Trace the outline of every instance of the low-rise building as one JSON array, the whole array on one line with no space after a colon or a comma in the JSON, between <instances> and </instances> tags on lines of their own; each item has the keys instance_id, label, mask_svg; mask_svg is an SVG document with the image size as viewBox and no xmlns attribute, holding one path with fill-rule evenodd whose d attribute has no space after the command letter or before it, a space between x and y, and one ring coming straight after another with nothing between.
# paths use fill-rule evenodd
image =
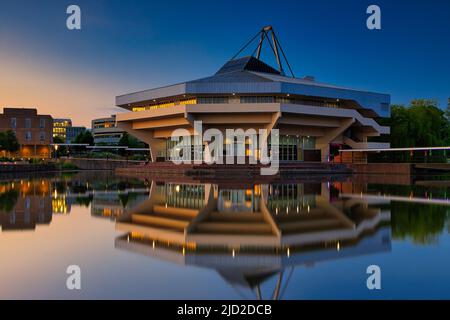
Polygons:
<instances>
[{"instance_id":1,"label":"low-rise building","mask_svg":"<svg viewBox=\"0 0 450 320\"><path fill-rule=\"evenodd\" d=\"M12 156L16 156L26 158L49 158L51 155L50 145L52 142L53 118L49 115L39 115L36 108L4 108L3 112L0 116L0 132L2 132L10 130L14 132L20 145L19 151Z\"/></svg>"},{"instance_id":2,"label":"low-rise building","mask_svg":"<svg viewBox=\"0 0 450 320\"><path fill-rule=\"evenodd\" d=\"M72 127L72 123L71 119L66 118L62 119L60 118L58 119L54 119L53 122L53 138L58 137L59 137L64 141L66 141L66 136L67 128Z\"/></svg>"},{"instance_id":3,"label":"low-rise building","mask_svg":"<svg viewBox=\"0 0 450 320\"><path fill-rule=\"evenodd\" d=\"M97 146L99 144L110 145L118 145L119 142L124 132L124 130L117 127L116 124L116 119L115 115L110 116L112 117L102 118L92 120L92 134L94 138L94 142Z\"/></svg>"}]
</instances>

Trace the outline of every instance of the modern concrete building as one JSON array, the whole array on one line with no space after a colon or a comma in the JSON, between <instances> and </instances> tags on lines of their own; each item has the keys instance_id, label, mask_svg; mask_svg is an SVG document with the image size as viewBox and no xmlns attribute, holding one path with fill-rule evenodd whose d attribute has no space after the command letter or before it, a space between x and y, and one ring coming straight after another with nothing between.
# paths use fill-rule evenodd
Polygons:
<instances>
[{"instance_id":1,"label":"modern concrete building","mask_svg":"<svg viewBox=\"0 0 450 320\"><path fill-rule=\"evenodd\" d=\"M124 130L117 127L116 124L116 116L112 115L111 117L103 118L96 119L92 120L92 133L94 138L94 142L97 146L99 144L112 145L117 145L124 132Z\"/></svg>"},{"instance_id":2,"label":"modern concrete building","mask_svg":"<svg viewBox=\"0 0 450 320\"><path fill-rule=\"evenodd\" d=\"M29 158L49 158L51 155L50 145L52 141L53 118L49 115L39 115L36 109L32 108L4 108L3 114L0 114L0 132L2 132L10 130L14 132L20 145L20 150L14 156Z\"/></svg>"},{"instance_id":3,"label":"modern concrete building","mask_svg":"<svg viewBox=\"0 0 450 320\"><path fill-rule=\"evenodd\" d=\"M390 128L377 124L377 117L390 117L390 95L342 87L319 82L312 77L297 78L293 76L286 76L278 55L282 50L274 33L272 39L279 68L274 68L259 59L259 53L264 39L269 39L269 33L273 30L269 26L261 31L261 37L256 56L247 56L233 59L225 63L214 75L200 79L148 90L116 96L116 105L130 111L118 114L116 119L119 127L150 145L152 161L167 160L174 145L170 140L173 130L181 128L188 130L191 136L195 136L194 121L202 121L203 129L216 128L224 132L227 129L280 129L280 145L279 156L281 161L343 161L338 155L340 149L356 148L360 149L389 147L389 144L368 142L371 137L390 133ZM343 153L350 158L352 153ZM364 153L358 153L361 157L365 158ZM224 146L224 150L229 148L234 146ZM254 156L258 159L258 149ZM227 140L224 144L233 144Z\"/></svg>"},{"instance_id":4,"label":"modern concrete building","mask_svg":"<svg viewBox=\"0 0 450 320\"><path fill-rule=\"evenodd\" d=\"M121 215L116 221L116 230L126 233L115 240L116 248L183 265L201 267L215 270L234 286L249 287L255 293L258 285L276 274L283 275L289 268L299 266L312 266L322 262L391 251L390 209L388 200L369 201L360 195L368 187L345 182L311 182L263 184L237 188L228 184L222 185L191 183L152 182L148 199ZM354 193L355 199L339 198L332 195L338 190ZM271 294L273 298L283 295Z\"/></svg>"},{"instance_id":5,"label":"modern concrete building","mask_svg":"<svg viewBox=\"0 0 450 320\"><path fill-rule=\"evenodd\" d=\"M53 122L53 138L58 137L59 137L64 141L66 141L66 136L67 128L71 127L72 123L71 119L66 118L64 119L58 118L60 119L54 119Z\"/></svg>"}]
</instances>

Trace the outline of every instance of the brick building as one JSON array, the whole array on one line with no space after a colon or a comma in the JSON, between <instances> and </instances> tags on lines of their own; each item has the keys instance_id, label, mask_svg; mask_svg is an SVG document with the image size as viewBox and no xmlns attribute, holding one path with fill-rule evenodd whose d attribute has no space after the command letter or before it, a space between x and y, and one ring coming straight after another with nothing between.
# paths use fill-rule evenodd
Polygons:
<instances>
[{"instance_id":1,"label":"brick building","mask_svg":"<svg viewBox=\"0 0 450 320\"><path fill-rule=\"evenodd\" d=\"M20 150L14 156L26 158L47 158L51 157L51 150L50 145L52 142L53 118L49 115L39 115L36 109L32 108L4 108L3 112L0 116L0 132L11 130L15 132L17 138L20 145ZM1 151L2 155L6 155L6 151Z\"/></svg>"}]
</instances>

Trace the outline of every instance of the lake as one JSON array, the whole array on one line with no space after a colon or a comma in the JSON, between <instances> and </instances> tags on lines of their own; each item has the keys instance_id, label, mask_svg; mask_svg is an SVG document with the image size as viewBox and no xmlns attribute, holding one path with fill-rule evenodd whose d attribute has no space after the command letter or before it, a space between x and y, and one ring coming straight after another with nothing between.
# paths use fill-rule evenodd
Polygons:
<instances>
[{"instance_id":1,"label":"lake","mask_svg":"<svg viewBox=\"0 0 450 320\"><path fill-rule=\"evenodd\" d=\"M450 241L449 232L450 178L445 176L398 177L388 176L310 176L252 183L223 179L219 181L197 180L191 177L143 177L121 176L106 171L0 177L0 299L367 299L450 299ZM67 268L72 265L79 266L81 271L81 290L67 290ZM367 268L373 265L380 267L381 290L369 290Z\"/></svg>"}]
</instances>

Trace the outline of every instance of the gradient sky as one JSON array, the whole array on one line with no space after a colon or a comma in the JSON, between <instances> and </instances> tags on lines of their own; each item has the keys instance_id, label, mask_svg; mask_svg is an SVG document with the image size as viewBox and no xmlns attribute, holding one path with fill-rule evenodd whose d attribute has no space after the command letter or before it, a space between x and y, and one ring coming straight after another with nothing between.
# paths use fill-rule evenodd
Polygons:
<instances>
[{"instance_id":1,"label":"gradient sky","mask_svg":"<svg viewBox=\"0 0 450 320\"><path fill-rule=\"evenodd\" d=\"M450 4L449 0L420 1L407 0L385 1L378 0L254 1L207 1L167 0L163 1L83 0L43 0L39 1L0 0L0 106L38 107L40 113L48 113L55 117L71 117L76 125L89 126L92 118L110 115L122 110L113 106L116 95L198 78L211 75L264 25L273 25L297 77L313 75L318 81L391 94L393 103L407 103L414 98L436 98L444 108L450 93ZM79 4L82 12L82 31L69 31L66 27L66 7L71 4ZM371 31L366 28L366 7L371 4L378 4L382 11L382 31Z\"/></svg>"}]
</instances>

